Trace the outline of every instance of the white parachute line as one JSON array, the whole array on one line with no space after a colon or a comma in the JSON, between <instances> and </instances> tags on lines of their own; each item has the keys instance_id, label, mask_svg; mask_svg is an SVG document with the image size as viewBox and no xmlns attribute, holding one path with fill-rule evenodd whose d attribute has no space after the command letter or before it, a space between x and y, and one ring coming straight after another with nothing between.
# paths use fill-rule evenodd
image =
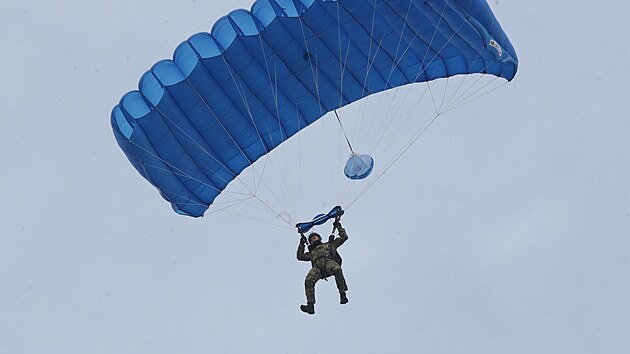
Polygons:
<instances>
[{"instance_id":1,"label":"white parachute line","mask_svg":"<svg viewBox=\"0 0 630 354\"><path fill-rule=\"evenodd\" d=\"M399 56L398 55L403 38L405 34L405 31L407 27L407 23L413 1L410 1L408 9L403 22L399 39L395 53L393 59L393 64L389 74L386 80L384 89L386 89L389 83L391 76L395 70L395 69L400 63L400 62L413 42L417 37L416 35L412 40L407 46L407 47L398 60L395 59ZM437 27L436 30L437 32Z\"/></svg>"},{"instance_id":2,"label":"white parachute line","mask_svg":"<svg viewBox=\"0 0 630 354\"><path fill-rule=\"evenodd\" d=\"M448 5L449 0L447 0L441 13L440 13L438 22L435 28L429 43L427 43L427 48L420 63L420 68L422 68L431 49L431 46L437 34L438 30L443 18L443 16ZM397 61L395 61L390 72L390 74L386 82L385 87L389 84L389 80L394 70L398 66L413 43L418 37L417 33L413 29L409 28L410 32L414 33L415 35L408 45L403 53ZM403 29L401 32L400 40L401 42L404 35L404 29L408 27L407 23L408 17L411 7L412 2L410 2L410 6L408 10L407 16L404 21L403 25ZM440 50L432 60L439 56L439 54L450 42L453 37L452 35L448 41L444 44ZM418 74L412 82L414 82L419 78Z\"/></svg>"},{"instance_id":3,"label":"white parachute line","mask_svg":"<svg viewBox=\"0 0 630 354\"><path fill-rule=\"evenodd\" d=\"M485 48L478 52L476 57L472 60L469 66L465 75L464 79L460 81L459 85L457 87L451 94L446 103L446 107L449 107L452 103L455 98L455 103L469 90L476 85L476 83L480 80L483 75L484 74L480 73L478 78L476 79L474 83L464 90L462 91L461 89L471 76L470 72L475 62L480 58L482 59L481 54L485 49ZM483 72L488 68L490 64L486 64L486 65L481 72ZM457 100L454 96L458 96Z\"/></svg>"},{"instance_id":4,"label":"white parachute line","mask_svg":"<svg viewBox=\"0 0 630 354\"><path fill-rule=\"evenodd\" d=\"M359 198L363 196L366 191L371 188L373 184L377 182L400 158L404 154L424 133L435 121L441 114L436 114L422 130L409 142L404 146L401 149L394 159L388 163L384 169L373 179L368 183L354 200L345 207L347 211Z\"/></svg>"},{"instance_id":5,"label":"white parachute line","mask_svg":"<svg viewBox=\"0 0 630 354\"><path fill-rule=\"evenodd\" d=\"M242 218L268 225L284 229L284 230L295 229L295 226L291 225L291 227L288 227L283 225L279 225L266 221L256 218L240 214L232 211L227 208L225 208L221 209L215 210L206 214L207 215L213 214L221 212L236 216ZM286 220L282 220L285 221L286 223Z\"/></svg>"},{"instance_id":6,"label":"white parachute line","mask_svg":"<svg viewBox=\"0 0 630 354\"><path fill-rule=\"evenodd\" d=\"M245 108L252 124L255 129L258 136L261 144L265 150L265 153L268 153L267 147L265 142L260 133L260 131L256 123L246 94L243 86L239 86L237 82L234 74L231 69L229 64L225 58L225 56L221 56L228 72L240 97L243 102ZM267 131L269 133L268 128Z\"/></svg>"},{"instance_id":7,"label":"white parachute line","mask_svg":"<svg viewBox=\"0 0 630 354\"><path fill-rule=\"evenodd\" d=\"M461 87L463 87L463 91L461 92L453 92L453 93L447 102L446 106L443 111L448 110L449 110L449 107L457 105L463 100L464 100L469 96L466 96L468 92L468 91L472 90L479 81L478 77L472 84L469 82L465 83L467 86L462 85Z\"/></svg>"},{"instance_id":8,"label":"white parachute line","mask_svg":"<svg viewBox=\"0 0 630 354\"><path fill-rule=\"evenodd\" d=\"M367 59L366 62L366 72L363 83L362 90L360 97L363 97L364 92L367 85L368 76L377 54L383 41L382 37L374 54L374 58L370 62L370 57L372 53L372 44L374 40L373 35L375 21L376 13L376 0L374 0L373 9L372 20L371 27L369 35L370 35ZM369 94L366 98L369 98Z\"/></svg>"},{"instance_id":9,"label":"white parachute line","mask_svg":"<svg viewBox=\"0 0 630 354\"><path fill-rule=\"evenodd\" d=\"M255 194L242 179L232 171L219 160L213 156L201 146L200 146L198 142L187 134L178 124L173 121L163 112L156 107L155 108L160 114L167 119L185 135L198 149L218 163L233 175L235 180L241 184L251 195ZM190 85L208 110L229 137L233 143L235 145L251 166L253 163L247 156L222 123L217 116L194 86L189 82ZM239 191L239 188L235 185L231 187ZM221 179L227 184L230 182L222 178ZM166 163L174 167L173 165L163 160ZM252 167L252 171L256 172ZM224 191L219 193L225 193L225 189Z\"/></svg>"},{"instance_id":10,"label":"white parachute line","mask_svg":"<svg viewBox=\"0 0 630 354\"><path fill-rule=\"evenodd\" d=\"M451 103L450 102L449 107L459 106L464 102L469 102L477 98L469 99L474 96L480 91L484 89L499 78L495 76L492 80L479 87L470 93L468 92L474 89L479 82L485 76L481 75L473 83Z\"/></svg>"},{"instance_id":11,"label":"white parachute line","mask_svg":"<svg viewBox=\"0 0 630 354\"><path fill-rule=\"evenodd\" d=\"M192 180L218 192L219 192L219 195L228 194L237 194L246 196L254 198L260 201L262 205L263 205L276 214L279 214L259 197L254 194L249 190L245 184L244 185L249 192L249 194L229 191L224 190L222 191L215 187L188 174L169 162L163 159L159 156L132 141L129 141L134 145L141 149L147 153L158 159L170 167L180 172L178 174L172 171L166 170L160 167L144 163L143 165L166 172L172 173ZM205 204L200 204L205 206ZM186 199L190 198L183 198Z\"/></svg>"},{"instance_id":12,"label":"white parachute line","mask_svg":"<svg viewBox=\"0 0 630 354\"><path fill-rule=\"evenodd\" d=\"M249 103L246 95L241 87L239 87L234 74L231 69L227 61L222 54L221 57L229 74L240 97L246 110L250 120L255 130L261 144L264 149L266 154L269 152L267 148L266 144L260 133L260 131L253 117ZM252 162L250 165L252 169L253 186L257 185L256 184L256 176L257 174Z\"/></svg>"},{"instance_id":13,"label":"white parachute line","mask_svg":"<svg viewBox=\"0 0 630 354\"><path fill-rule=\"evenodd\" d=\"M504 85L508 83L508 81L505 81L499 85L474 97L471 96L477 93L481 90L486 87L491 83L500 78L496 77L490 82L477 90L472 94L467 97L465 101L462 101L456 105L451 107L447 110L444 112L449 112L471 102L480 98L500 88Z\"/></svg>"},{"instance_id":14,"label":"white parachute line","mask_svg":"<svg viewBox=\"0 0 630 354\"><path fill-rule=\"evenodd\" d=\"M402 123L398 124L398 129L392 135L389 140L385 145L386 147L384 151L383 150L383 155L386 156L390 148L394 147L394 141L398 140L398 138L404 129L408 130L411 125L410 120L416 117L411 113L415 112L415 109L425 96L430 90L430 86L436 84L433 82L426 82L426 86L427 86L417 98L416 101L409 112L406 117L402 119ZM397 117L400 110L400 106L401 108L409 95L405 95L405 101L401 102L398 108L394 114Z\"/></svg>"},{"instance_id":15,"label":"white parachute line","mask_svg":"<svg viewBox=\"0 0 630 354\"><path fill-rule=\"evenodd\" d=\"M337 22L338 36L339 58L340 81L339 102L338 106L341 107L343 103L343 81L344 77L343 73L344 69L344 65L342 61L342 53L341 34L341 30L339 2L336 2Z\"/></svg>"},{"instance_id":16,"label":"white parachute line","mask_svg":"<svg viewBox=\"0 0 630 354\"><path fill-rule=\"evenodd\" d=\"M148 164L142 161L143 166L147 166L184 177L201 184L222 194L222 191L215 186L211 185L192 176L183 171L176 166L160 157L149 150L138 144L130 140L131 143L142 150L163 162L168 166L178 171L178 173L171 170L166 170L160 167ZM232 192L236 194L249 195L245 193L240 192ZM252 192L248 191L250 193Z\"/></svg>"},{"instance_id":17,"label":"white parachute line","mask_svg":"<svg viewBox=\"0 0 630 354\"><path fill-rule=\"evenodd\" d=\"M325 112L323 110L319 88L319 80L318 57L318 53L315 53L315 63L313 66L313 61L312 54L308 46L308 42L306 38L303 21L302 21L301 17L298 17L304 42L305 47L307 52L307 56L309 60L309 66L311 70L315 84L316 91L321 117L323 119ZM328 140L328 135L326 130L326 126L323 121L320 125L322 126L325 138ZM325 148L329 161L331 156L330 147L327 143Z\"/></svg>"},{"instance_id":18,"label":"white parachute line","mask_svg":"<svg viewBox=\"0 0 630 354\"><path fill-rule=\"evenodd\" d=\"M187 201L183 202L179 202L168 200L167 201L167 202L172 203L183 206L201 206L207 209L209 205L192 200L189 198L165 189L161 189L159 190L169 194Z\"/></svg>"},{"instance_id":19,"label":"white parachute line","mask_svg":"<svg viewBox=\"0 0 630 354\"><path fill-rule=\"evenodd\" d=\"M459 85L457 87L451 94L447 101L446 106L449 107L455 96L459 93L463 94L462 95L470 89L470 87L462 92L461 89L471 76L471 72L472 68L476 61L480 58L485 63L482 56L482 52L487 49L482 47L482 50L478 52L476 57L471 61L466 72L464 79L460 81ZM473 86L479 81L482 76L480 72L478 79L470 86ZM490 64L486 64L486 65L481 72L486 70Z\"/></svg>"},{"instance_id":20,"label":"white parachute line","mask_svg":"<svg viewBox=\"0 0 630 354\"><path fill-rule=\"evenodd\" d=\"M306 50L306 54L308 58L309 62L309 66L312 74L315 86L316 93L321 116L323 116L325 112L323 111L321 102L321 98L319 90L319 85L317 77L318 76L315 71L312 59L311 57L312 55L308 46L308 42L305 35L304 26L302 19L298 16L299 21L302 34Z\"/></svg>"},{"instance_id":21,"label":"white parachute line","mask_svg":"<svg viewBox=\"0 0 630 354\"><path fill-rule=\"evenodd\" d=\"M438 31L439 26L442 21L444 13L448 5L449 1L450 0L446 0L444 7L441 14L440 14L438 22L433 33L430 41L427 46L427 49L420 64L421 71L417 74L414 80L415 82L426 69L424 64L426 63L426 59L431 49L431 45L433 42ZM432 62L450 42L452 38L456 33L454 30L454 33L449 39L429 62ZM459 26L461 27L463 24Z\"/></svg>"},{"instance_id":22,"label":"white parachute line","mask_svg":"<svg viewBox=\"0 0 630 354\"><path fill-rule=\"evenodd\" d=\"M266 53L263 42L261 36L259 36L259 42L261 47L261 51L265 62L265 67L267 71L269 83L272 90L279 127L282 137L284 137L281 122L278 101L279 94L277 74L277 66L274 70L274 81L272 79ZM290 197L291 186L291 182L289 178L289 183L285 182L285 191L287 199L285 200L289 201L293 198ZM275 165L278 169L282 169L283 164L278 162L273 155L280 155L271 153L266 155L265 155L267 160L274 157ZM298 128L300 123L300 118L299 113L297 116ZM260 185L264 178L260 178L259 184L256 190L257 192ZM284 166L288 166L286 156L283 157L285 161ZM281 204L291 208L291 206L288 206L288 202L283 204L281 201ZM296 105L296 110L298 109ZM287 175L289 175L287 170ZM286 139L282 139L283 141ZM270 192L272 192L270 188Z\"/></svg>"},{"instance_id":23,"label":"white parachute line","mask_svg":"<svg viewBox=\"0 0 630 354\"><path fill-rule=\"evenodd\" d=\"M291 197L293 189L289 165L289 161L287 159L287 155L283 154L277 154L279 158L282 157L284 161L283 163L276 161L278 170L281 171L281 175L285 184L285 190L286 198L287 202L282 204L287 206L292 213L292 207L289 202L294 199ZM277 83L278 82L277 77L277 71L274 72L275 77L276 87L276 91L278 90ZM278 103L276 100L276 106L278 108ZM279 115L279 108L278 111L278 117Z\"/></svg>"},{"instance_id":24,"label":"white parachute line","mask_svg":"<svg viewBox=\"0 0 630 354\"><path fill-rule=\"evenodd\" d=\"M400 158L428 129L437 119L439 116L470 102L479 98L501 87L507 83L507 80L500 85L482 94L471 99L461 103L458 105L437 113L434 115L427 125L423 128L404 146L401 149L392 161L388 163L384 169L367 185L353 201L346 206L346 210L350 208L367 190L371 188L373 184L381 178ZM495 77L491 82L493 82L499 77ZM477 92L484 88L480 88ZM484 87L488 85L487 83Z\"/></svg>"},{"instance_id":25,"label":"white parachute line","mask_svg":"<svg viewBox=\"0 0 630 354\"><path fill-rule=\"evenodd\" d=\"M374 37L373 35L376 16L376 0L374 0L373 8L372 21L371 25L368 55L366 65L366 73L364 79L361 96L359 97L363 97L365 90L368 85L369 74L375 61L381 47L384 37L380 39L379 44L376 49L372 58L369 57L372 56L372 44L374 41ZM371 94L370 92L365 98L361 100L361 104L359 108L358 117L364 117L366 116L365 112L367 109ZM364 125L358 123L354 125L353 136L362 136L362 129L361 129ZM358 127L358 133L356 132Z\"/></svg>"},{"instance_id":26,"label":"white parachute line","mask_svg":"<svg viewBox=\"0 0 630 354\"><path fill-rule=\"evenodd\" d=\"M446 42L433 57L429 62L431 62L440 55L440 53L444 50L461 28L463 26L463 22L453 33ZM373 148L376 149L380 143L382 138L385 134L386 131L390 129L393 120L393 116L390 116L387 123L383 128L378 130L382 133ZM421 69L416 76L414 80L415 82L426 69L424 66L424 59L420 66ZM432 99L436 112L440 111L439 110L435 101L432 91L430 90L430 86L427 86ZM388 110L386 115L389 115L389 110L394 99L398 92L398 90L395 90L394 97L390 103ZM404 102L411 91L412 90L408 90L403 98L403 102ZM430 49L430 42L425 53L425 59ZM435 37L435 31L431 41L432 42ZM440 17L441 22L442 17ZM437 26L436 29L437 32Z\"/></svg>"},{"instance_id":27,"label":"white parachute line","mask_svg":"<svg viewBox=\"0 0 630 354\"><path fill-rule=\"evenodd\" d=\"M344 96L343 95L345 71L349 54L351 43L352 45L352 33L350 36L346 50L345 59L344 57L342 47L341 25L340 10L340 5L338 1L336 4L338 37L339 59L340 84L339 95L339 101L338 105L340 109L343 105ZM335 195L338 199L343 192L343 179L336 179L335 188ZM341 125L341 121L337 110L333 110L336 115L343 134L348 142L349 147L350 143L346 134ZM336 151L343 151L340 146ZM336 200L336 204L339 205L339 200ZM352 151L351 146L350 149Z\"/></svg>"},{"instance_id":28,"label":"white parachute line","mask_svg":"<svg viewBox=\"0 0 630 354\"><path fill-rule=\"evenodd\" d=\"M449 80L449 77L446 77L444 88L439 107L438 112L441 112L444 105L445 99L446 95L447 96Z\"/></svg>"},{"instance_id":29,"label":"white parachute line","mask_svg":"<svg viewBox=\"0 0 630 354\"><path fill-rule=\"evenodd\" d=\"M446 106L445 111L449 111L452 110L448 107L459 106L460 102L465 101L477 92L493 82L497 78L495 75L493 79L471 94L468 94L469 91L476 87L477 83L483 78L488 76L484 73L490 65L495 63L491 62L486 64L486 65L476 77L473 83L468 85L465 90L461 90L461 87L467 82L471 75L472 74L466 74L465 78L461 82L457 89L452 93L447 102ZM469 70L477 59L481 57L481 52L486 49L482 49L482 51L478 53L477 57L472 61L470 67L469 65Z\"/></svg>"},{"instance_id":30,"label":"white parachute line","mask_svg":"<svg viewBox=\"0 0 630 354\"><path fill-rule=\"evenodd\" d=\"M154 106L156 110L161 116L167 120L180 131L181 131L188 140L200 151L216 162L233 176L236 181L241 183L250 194L251 192L242 179L220 160L214 156L203 147L182 128L165 113L158 108ZM232 139L231 135L224 126L193 85L188 80L188 82L208 110L231 139L234 144L251 165L251 162L245 153L241 150L239 145ZM230 182L221 177L218 178L227 184ZM168 162L162 160L166 163Z\"/></svg>"},{"instance_id":31,"label":"white parachute line","mask_svg":"<svg viewBox=\"0 0 630 354\"><path fill-rule=\"evenodd\" d=\"M301 134L296 134L297 136L298 153L297 154L299 157L297 163L298 166L297 181L299 197L297 203L300 203L304 198L302 178L302 157L301 159L302 153L302 139ZM296 109L296 116L299 116L300 114L297 103L297 97L296 99L295 105ZM302 129L300 126L301 121L302 120L298 119L298 133ZM297 211L302 209L296 205L297 209L294 209ZM297 215L296 213L292 215Z\"/></svg>"},{"instance_id":32,"label":"white parachute line","mask_svg":"<svg viewBox=\"0 0 630 354\"><path fill-rule=\"evenodd\" d=\"M366 75L364 79L364 88L367 86L369 75L368 75L373 66L374 62L383 42L383 38L382 37L371 61L371 63L368 57L368 67L366 71ZM371 98L371 94L368 94L365 98L360 101L363 101L362 109L359 110L358 116L364 118L367 116L366 111ZM364 136L362 127L365 127L366 124L361 124L360 125L358 121L354 128L353 136ZM369 122L369 127L365 130L370 131L373 124L375 120L376 115L375 114ZM365 146L365 137L360 145ZM370 45L373 41L371 37ZM358 132L356 131L358 127Z\"/></svg>"},{"instance_id":33,"label":"white parachute line","mask_svg":"<svg viewBox=\"0 0 630 354\"><path fill-rule=\"evenodd\" d=\"M212 115L220 126L230 139L237 148L241 154L248 162L250 167L253 163L247 155L241 148L221 121L205 99L198 91L196 87L192 84L188 78L186 80L193 89L199 98L206 108ZM236 180L246 186L246 183L239 178L236 174L215 158L215 160L219 163L234 176ZM190 46L196 54L201 63L202 56L193 45L189 43ZM226 63L225 58L223 58L224 63ZM233 80L234 80L233 75L231 75ZM204 150L201 150L207 153L209 153Z\"/></svg>"},{"instance_id":34,"label":"white parachute line","mask_svg":"<svg viewBox=\"0 0 630 354\"><path fill-rule=\"evenodd\" d=\"M207 151L181 127L162 112L156 107L156 111L165 118L175 127L182 132L189 142L190 142L200 151L211 158L229 172L237 179L239 177L236 175L219 160ZM165 160L155 154L151 153L154 157L158 158L167 164L171 165L172 168L176 166L172 165ZM225 180L222 176L218 176L219 179L227 184L231 181ZM180 175L182 176L190 178L189 176ZM136 146L140 147L140 146L134 143ZM143 148L145 151L149 152L149 151Z\"/></svg>"},{"instance_id":35,"label":"white parachute line","mask_svg":"<svg viewBox=\"0 0 630 354\"><path fill-rule=\"evenodd\" d=\"M437 114L439 113L439 109L438 109L436 101L430 86L428 86L429 95L430 95L433 106L436 115Z\"/></svg>"},{"instance_id":36,"label":"white parachute line","mask_svg":"<svg viewBox=\"0 0 630 354\"><path fill-rule=\"evenodd\" d=\"M276 103L276 113L277 115L279 120L280 116L277 108L278 94L278 93L277 89L273 91L273 85L269 66L266 53L264 47L262 36L258 36L260 45L261 47L261 51L263 55L266 70L268 75L269 85L272 90L272 94ZM273 71L277 73L277 69ZM277 79L277 74L276 76L276 81ZM277 81L276 84L277 86Z\"/></svg>"},{"instance_id":37,"label":"white parachute line","mask_svg":"<svg viewBox=\"0 0 630 354\"><path fill-rule=\"evenodd\" d=\"M295 225L291 225L291 222L282 216L282 214L276 210L258 196L254 196L255 199L257 200L275 214L275 216L283 220L290 226L294 226Z\"/></svg>"},{"instance_id":38,"label":"white parachute line","mask_svg":"<svg viewBox=\"0 0 630 354\"><path fill-rule=\"evenodd\" d=\"M143 163L143 166L149 167L155 170L170 173L176 176L182 177L199 183L219 193L223 193L220 189L194 177L187 174L183 172L175 172L171 170L158 166L147 163ZM227 191L224 193L228 194L240 195L247 196L251 196L251 194L235 191ZM170 164L172 168L177 168Z\"/></svg>"},{"instance_id":39,"label":"white parachute line","mask_svg":"<svg viewBox=\"0 0 630 354\"><path fill-rule=\"evenodd\" d=\"M392 98L385 114L386 119L381 121L381 125L378 131L381 132L373 149L376 149L380 143L387 130L389 130L393 121L394 117L389 115L392 105L398 94L400 88L398 85L394 91L394 97ZM430 40L427 44L427 48L421 61L419 66L422 71L411 81L415 83L422 73L427 68L423 68L428 55L431 50L431 46L437 34L439 26L443 18L443 16L448 5L448 0L447 0L443 8L436 26ZM394 68L398 66L413 43L418 37L416 33L410 27L409 29L412 33L416 34L409 43L398 61L394 62L388 78L386 82L385 87L389 84L389 80L394 70ZM454 31L453 35L446 41L430 62L437 58L440 54L448 45L463 25L463 22L458 29ZM404 28L407 28L407 19L405 17ZM404 34L404 29L401 33L401 41ZM410 91L408 90L405 96L407 96ZM402 101L406 101L406 97L404 97Z\"/></svg>"},{"instance_id":40,"label":"white parachute line","mask_svg":"<svg viewBox=\"0 0 630 354\"><path fill-rule=\"evenodd\" d=\"M249 196L244 198L238 199L234 199L227 201L220 202L214 203L209 208L204 215L211 214L221 209L225 209L234 207L241 204L246 203L251 200L254 196ZM269 213L269 211L265 210L263 211Z\"/></svg>"},{"instance_id":41,"label":"white parachute line","mask_svg":"<svg viewBox=\"0 0 630 354\"><path fill-rule=\"evenodd\" d=\"M237 205L245 203L259 210L265 211L269 213L269 215L280 218L286 223L291 226L293 226L290 221L283 217L281 213L279 212L268 203L259 196L255 195L251 195L249 198L245 198L229 207L233 207ZM259 203L255 205L250 203L251 200L255 200ZM260 208L261 205L264 208ZM228 208L223 208L226 209Z\"/></svg>"}]
</instances>

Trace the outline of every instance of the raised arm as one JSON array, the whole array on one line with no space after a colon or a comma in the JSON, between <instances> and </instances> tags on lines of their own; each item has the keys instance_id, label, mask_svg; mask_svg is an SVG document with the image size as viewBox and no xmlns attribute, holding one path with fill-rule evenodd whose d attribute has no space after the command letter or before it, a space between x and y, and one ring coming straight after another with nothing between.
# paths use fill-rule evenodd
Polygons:
<instances>
[{"instance_id":1,"label":"raised arm","mask_svg":"<svg viewBox=\"0 0 630 354\"><path fill-rule=\"evenodd\" d=\"M299 245L297 251L297 259L300 261L311 261L310 253L308 252L305 253L305 251L306 237L302 234Z\"/></svg>"},{"instance_id":2,"label":"raised arm","mask_svg":"<svg viewBox=\"0 0 630 354\"><path fill-rule=\"evenodd\" d=\"M339 220L334 221L334 225L337 230L339 234L339 238L335 238L332 242L333 242L334 247L338 247L345 243L348 239L348 236L345 230L342 226Z\"/></svg>"}]
</instances>

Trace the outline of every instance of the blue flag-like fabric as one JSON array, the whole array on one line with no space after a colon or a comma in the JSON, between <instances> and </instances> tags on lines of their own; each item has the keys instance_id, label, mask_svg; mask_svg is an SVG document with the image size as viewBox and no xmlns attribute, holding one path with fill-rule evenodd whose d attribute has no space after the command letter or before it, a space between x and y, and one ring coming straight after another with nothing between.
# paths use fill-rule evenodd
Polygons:
<instances>
[{"instance_id":1,"label":"blue flag-like fabric","mask_svg":"<svg viewBox=\"0 0 630 354\"><path fill-rule=\"evenodd\" d=\"M344 210L339 206L335 206L331 211L326 214L320 214L314 217L312 221L300 223L296 224L296 227L300 233L306 233L315 226L322 225L328 221L329 219L333 219L344 214Z\"/></svg>"}]
</instances>

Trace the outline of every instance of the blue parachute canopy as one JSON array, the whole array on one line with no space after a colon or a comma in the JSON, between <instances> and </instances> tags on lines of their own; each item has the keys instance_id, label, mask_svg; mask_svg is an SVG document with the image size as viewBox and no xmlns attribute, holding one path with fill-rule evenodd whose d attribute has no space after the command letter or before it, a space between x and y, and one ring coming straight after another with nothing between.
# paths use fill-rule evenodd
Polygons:
<instances>
[{"instance_id":1,"label":"blue parachute canopy","mask_svg":"<svg viewBox=\"0 0 630 354\"><path fill-rule=\"evenodd\" d=\"M111 116L113 131L119 145L138 172L153 185L179 214L200 217L232 180L261 157L327 113L369 95L403 85L470 73L485 73L511 80L517 71L517 57L513 47L485 0L257 0L249 10L236 10L218 20L210 33L197 33L177 47L172 60L161 60L141 77L138 90L127 93L113 109ZM360 169L350 174L359 178L367 172Z\"/></svg>"}]
</instances>

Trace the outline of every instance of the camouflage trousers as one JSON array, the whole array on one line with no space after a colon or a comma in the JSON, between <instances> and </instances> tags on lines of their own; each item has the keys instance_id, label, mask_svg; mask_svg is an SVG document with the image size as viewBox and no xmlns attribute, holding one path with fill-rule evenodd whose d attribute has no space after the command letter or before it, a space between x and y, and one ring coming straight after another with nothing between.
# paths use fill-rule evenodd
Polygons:
<instances>
[{"instance_id":1,"label":"camouflage trousers","mask_svg":"<svg viewBox=\"0 0 630 354\"><path fill-rule=\"evenodd\" d=\"M322 270L335 277L337 287L340 293L348 290L341 266L333 260L324 259L318 260L317 264L307 273L305 280L305 291L308 304L315 303L315 283L321 279L322 279Z\"/></svg>"}]
</instances>

